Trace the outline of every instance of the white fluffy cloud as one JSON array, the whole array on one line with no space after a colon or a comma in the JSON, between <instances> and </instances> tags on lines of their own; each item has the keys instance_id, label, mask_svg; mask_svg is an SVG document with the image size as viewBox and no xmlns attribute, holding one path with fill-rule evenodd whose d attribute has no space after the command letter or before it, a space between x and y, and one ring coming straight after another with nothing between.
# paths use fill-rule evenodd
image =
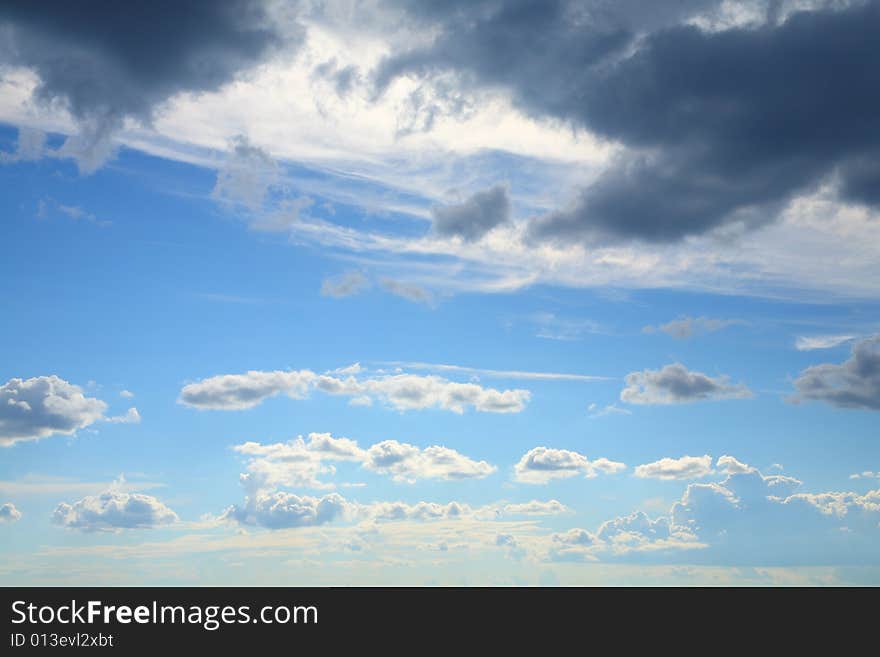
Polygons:
<instances>
[{"instance_id":1,"label":"white fluffy cloud","mask_svg":"<svg viewBox=\"0 0 880 657\"><path fill-rule=\"evenodd\" d=\"M357 400L370 400L377 398L398 410L408 410L438 408L461 414L469 407L482 412L507 413L522 411L530 398L530 391L522 389L499 390L472 383L453 382L438 376L430 375L398 374L358 380L354 375L343 379L325 375L318 378L316 387L329 394L349 396Z\"/></svg>"},{"instance_id":2,"label":"white fluffy cloud","mask_svg":"<svg viewBox=\"0 0 880 657\"><path fill-rule=\"evenodd\" d=\"M13 523L18 521L22 516L21 512L11 503L5 503L0 506L0 523Z\"/></svg>"},{"instance_id":3,"label":"white fluffy cloud","mask_svg":"<svg viewBox=\"0 0 880 657\"><path fill-rule=\"evenodd\" d=\"M412 445L391 440L387 440L370 446L363 466L375 472L391 475L394 480L412 483L421 479L437 479L452 480L484 478L496 471L496 467L485 461L475 461L450 448L439 446L432 446L422 449Z\"/></svg>"},{"instance_id":4,"label":"white fluffy cloud","mask_svg":"<svg viewBox=\"0 0 880 657\"><path fill-rule=\"evenodd\" d=\"M636 404L666 404L683 403L701 400L750 397L753 395L745 385L729 383L728 377L722 376L714 378L702 373L688 370L685 366L675 363L666 366L659 370L648 369L631 373L626 376L626 387L620 392L620 399L625 402Z\"/></svg>"},{"instance_id":5,"label":"white fluffy cloud","mask_svg":"<svg viewBox=\"0 0 880 657\"><path fill-rule=\"evenodd\" d=\"M588 561L639 553L693 549L705 547L694 535L683 529L672 525L666 517L651 519L643 512L637 511L629 515L603 522L594 533L579 527L551 535L551 544L548 554L549 559L555 561Z\"/></svg>"},{"instance_id":6,"label":"white fluffy cloud","mask_svg":"<svg viewBox=\"0 0 880 657\"><path fill-rule=\"evenodd\" d=\"M86 396L81 388L52 374L28 379L12 378L0 387L0 446L9 446L22 441L36 440L57 433L69 435L102 419L107 407L106 403L98 399Z\"/></svg>"},{"instance_id":7,"label":"white fluffy cloud","mask_svg":"<svg viewBox=\"0 0 880 657\"><path fill-rule=\"evenodd\" d=\"M252 408L268 398L284 392L294 399L305 396L316 375L308 370L277 371L250 371L244 374L229 374L210 377L184 386L180 392L179 403L201 409L228 410L238 410Z\"/></svg>"},{"instance_id":8,"label":"white fluffy cloud","mask_svg":"<svg viewBox=\"0 0 880 657\"><path fill-rule=\"evenodd\" d=\"M698 456L685 455L677 459L666 457L654 462L640 465L636 467L634 473L636 477L645 478L654 478L664 480L674 480L700 478L713 473L712 464L712 457L708 455Z\"/></svg>"},{"instance_id":9,"label":"white fluffy cloud","mask_svg":"<svg viewBox=\"0 0 880 657\"><path fill-rule=\"evenodd\" d=\"M378 502L363 504L351 501L336 493L330 493L321 497L303 496L281 491L263 493L247 498L242 506L235 505L228 507L218 519L222 522L232 522L242 525L260 526L270 529L281 529L316 526L334 522L378 522L452 520L474 517L475 511L467 505L456 502L443 504L423 501L412 504L401 502Z\"/></svg>"},{"instance_id":10,"label":"white fluffy cloud","mask_svg":"<svg viewBox=\"0 0 880 657\"><path fill-rule=\"evenodd\" d=\"M862 479L880 479L880 472L870 471L865 470L859 473L850 474L849 479L855 480Z\"/></svg>"},{"instance_id":11,"label":"white fluffy cloud","mask_svg":"<svg viewBox=\"0 0 880 657\"><path fill-rule=\"evenodd\" d=\"M143 529L172 524L178 521L177 514L153 496L137 493L128 493L112 488L97 496L87 496L72 504L62 503L57 506L53 515L53 521L61 526L86 532L112 532L127 529Z\"/></svg>"},{"instance_id":12,"label":"white fluffy cloud","mask_svg":"<svg viewBox=\"0 0 880 657\"><path fill-rule=\"evenodd\" d=\"M271 371L251 371L246 373L214 376L183 386L178 402L198 409L235 410L252 408L268 398L283 393L293 398L303 398L313 388L328 394L351 397L353 404L370 405L376 399L400 411L436 408L462 414L468 407L481 412L509 413L522 411L530 398L530 391L522 389L499 390L472 383L459 383L433 375L402 374L362 377L359 370L351 373L340 372L318 375L309 370Z\"/></svg>"},{"instance_id":13,"label":"white fluffy cloud","mask_svg":"<svg viewBox=\"0 0 880 657\"><path fill-rule=\"evenodd\" d=\"M252 525L275 529L321 525L339 519L350 518L356 511L356 507L335 492L322 497L301 496L279 491L273 493L261 494L247 500L244 506L230 506L220 517L220 521L234 521L242 525Z\"/></svg>"},{"instance_id":14,"label":"white fluffy cloud","mask_svg":"<svg viewBox=\"0 0 880 657\"><path fill-rule=\"evenodd\" d=\"M423 448L393 440L386 440L375 444L366 449L361 449L355 440L334 437L328 433L310 433L307 440L300 438L283 443L264 444L249 442L235 446L235 451L248 457L247 472L241 475L242 484L252 493L284 487L333 488L333 484L322 480L321 475L336 473L332 461L348 461L358 463L367 470L390 476L396 481L411 483L425 479L459 480L466 479L481 479L495 472L497 468L485 461L476 461L452 449L440 445Z\"/></svg>"},{"instance_id":15,"label":"white fluffy cloud","mask_svg":"<svg viewBox=\"0 0 880 657\"><path fill-rule=\"evenodd\" d=\"M581 560L612 556L621 558L636 552L655 552L658 559L677 561L687 559L689 563L810 565L877 562L876 542L880 539L880 489L862 494L836 491L815 493L798 492L803 483L792 477L780 475L764 475L755 468L725 454L715 464L728 473L721 482L690 483L667 515L651 518L642 512L606 521L594 532L577 528L554 536L549 554L551 559ZM680 556L680 550L688 550L687 557Z\"/></svg>"},{"instance_id":16,"label":"white fluffy cloud","mask_svg":"<svg viewBox=\"0 0 880 657\"><path fill-rule=\"evenodd\" d=\"M591 461L585 456L577 452L561 449L554 449L541 446L532 449L524 455L514 467L514 480L524 483L539 484L545 484L554 479L567 478L582 475L587 478L596 477L599 473L612 474L622 471L626 468L625 464L602 458Z\"/></svg>"}]
</instances>

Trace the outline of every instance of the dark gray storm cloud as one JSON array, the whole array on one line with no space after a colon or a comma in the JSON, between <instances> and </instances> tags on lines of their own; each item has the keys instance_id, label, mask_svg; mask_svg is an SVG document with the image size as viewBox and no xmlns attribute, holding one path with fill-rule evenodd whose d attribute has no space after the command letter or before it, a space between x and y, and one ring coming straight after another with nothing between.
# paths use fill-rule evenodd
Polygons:
<instances>
[{"instance_id":1,"label":"dark gray storm cloud","mask_svg":"<svg viewBox=\"0 0 880 657\"><path fill-rule=\"evenodd\" d=\"M712 2L676 3L572 3L558 2L508 2L452 12L431 46L389 57L376 74L380 89L399 75L457 71L466 85L507 90L520 108L534 116L562 120L624 145L626 152L568 207L535 220L530 228L533 239L563 241L627 240L668 241L730 225L759 225L772 220L787 200L825 180L836 180L842 200L870 204L880 203L880 53L880 0L794 13L779 23L775 3L768 3L766 23L711 32L676 22Z\"/></svg>"},{"instance_id":2,"label":"dark gray storm cloud","mask_svg":"<svg viewBox=\"0 0 880 657\"><path fill-rule=\"evenodd\" d=\"M158 0L142 3L116 2L112 0L85 0L80 2L8 0L0 4L0 62L31 68L40 79L35 95L43 101L63 103L80 124L81 136L71 146L87 168L100 163L102 143L129 117L148 122L158 104L181 92L204 92L214 90L260 62L283 41L276 27L270 22L263 0L235 0L221 3L204 0L181 2Z\"/></svg>"},{"instance_id":3,"label":"dark gray storm cloud","mask_svg":"<svg viewBox=\"0 0 880 657\"><path fill-rule=\"evenodd\" d=\"M497 226L508 221L510 217L511 205L506 185L497 185L488 189L475 193L461 203L433 208L433 231L441 236L458 236L467 241L477 240Z\"/></svg>"},{"instance_id":4,"label":"dark gray storm cloud","mask_svg":"<svg viewBox=\"0 0 880 657\"><path fill-rule=\"evenodd\" d=\"M804 370L793 382L798 392L794 400L814 400L823 401L838 407L880 411L880 334L863 340L854 346L851 357L841 364L823 364L812 366Z\"/></svg>"}]
</instances>

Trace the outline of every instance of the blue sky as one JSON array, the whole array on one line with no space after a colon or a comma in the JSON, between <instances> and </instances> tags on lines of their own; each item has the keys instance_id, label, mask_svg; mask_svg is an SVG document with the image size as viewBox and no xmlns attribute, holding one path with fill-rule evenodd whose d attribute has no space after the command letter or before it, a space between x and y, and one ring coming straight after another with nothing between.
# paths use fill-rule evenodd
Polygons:
<instances>
[{"instance_id":1,"label":"blue sky","mask_svg":"<svg viewBox=\"0 0 880 657\"><path fill-rule=\"evenodd\" d=\"M654 57L658 83L669 35L740 43L758 33L788 44L808 21L828 21L830 34L879 15L876 3L854 3L831 10L790 2L774 17L762 4L676 3L655 14L621 5L620 14L573 18L572 6L482 5L484 23L414 5L268 4L261 30L193 8L193 18L230 53L210 80L151 62L149 48L120 44L74 20L65 29L16 7L0 14L0 185L0 271L6 283L0 328L0 581L6 584L875 584L880 582L880 448L876 429L880 395L878 220L865 172L875 165L876 120L840 147L807 143L799 160L766 156L789 148L754 131L754 148L731 147L725 122L692 125L680 139L654 133L648 116L613 125L596 98L609 79L571 81L551 52L528 59L536 69L501 75L478 45L480 34L538 11L523 38L545 31L584 44L604 29L645 38L631 57ZM55 75L56 57L82 56L84 86ZM183 29L170 48L197 58L201 41ZM766 180L726 170L726 162L747 157ZM656 183L655 165L687 178L689 184ZM729 93L745 106L752 86L731 81ZM691 160L732 183L707 185ZM112 12L98 15L108 30L131 28ZM855 75L845 88L859 99L864 81ZM34 45L54 33L57 53ZM159 13L146 28L159 30L169 16Z\"/></svg>"}]
</instances>

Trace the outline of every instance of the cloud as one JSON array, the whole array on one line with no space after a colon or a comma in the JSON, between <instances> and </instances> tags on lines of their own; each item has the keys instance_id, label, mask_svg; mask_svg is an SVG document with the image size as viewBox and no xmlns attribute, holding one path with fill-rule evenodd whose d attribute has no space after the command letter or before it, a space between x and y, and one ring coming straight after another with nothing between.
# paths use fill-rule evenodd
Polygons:
<instances>
[{"instance_id":1,"label":"cloud","mask_svg":"<svg viewBox=\"0 0 880 657\"><path fill-rule=\"evenodd\" d=\"M792 401L810 400L823 401L839 408L874 410L880 410L880 334L860 341L853 346L851 357L841 364L822 364L809 367L801 372L793 382L797 391Z\"/></svg>"},{"instance_id":2,"label":"cloud","mask_svg":"<svg viewBox=\"0 0 880 657\"><path fill-rule=\"evenodd\" d=\"M513 503L504 505L500 510L503 515L518 515L533 516L558 515L572 512L569 508L557 500L552 499L547 501L534 500L524 503Z\"/></svg>"},{"instance_id":3,"label":"cloud","mask_svg":"<svg viewBox=\"0 0 880 657\"><path fill-rule=\"evenodd\" d=\"M596 531L575 528L552 536L547 555L551 560L576 561L603 559L650 560L654 562L678 562L726 565L777 565L784 566L859 563L877 563L876 542L880 535L880 489L861 494L849 492L801 493L802 481L782 475L766 475L732 457L723 456L718 464L727 468L726 479L713 483L691 483L666 515L653 518L640 511L604 522Z\"/></svg>"},{"instance_id":4,"label":"cloud","mask_svg":"<svg viewBox=\"0 0 880 657\"><path fill-rule=\"evenodd\" d=\"M253 211L262 210L271 190L281 183L281 167L265 150L251 144L245 135L238 135L233 138L228 159L218 171L212 197L222 203L228 204L234 208Z\"/></svg>"},{"instance_id":5,"label":"cloud","mask_svg":"<svg viewBox=\"0 0 880 657\"><path fill-rule=\"evenodd\" d=\"M496 471L496 467L484 461L475 461L449 448L438 446L432 446L422 449L412 445L391 440L386 440L369 447L363 467L379 473L391 475L394 480L413 483L421 479L441 479L445 480L482 479Z\"/></svg>"},{"instance_id":6,"label":"cloud","mask_svg":"<svg viewBox=\"0 0 880 657\"><path fill-rule=\"evenodd\" d=\"M391 278L385 277L380 280L380 284L385 290L394 295L415 303L419 303L429 305L433 305L435 298L433 293L426 289L418 285L402 282Z\"/></svg>"},{"instance_id":7,"label":"cloud","mask_svg":"<svg viewBox=\"0 0 880 657\"><path fill-rule=\"evenodd\" d=\"M259 495L246 501L244 506L229 506L220 517L220 521L234 521L242 525L252 525L275 529L315 526L350 517L355 511L355 507L338 494L332 493L322 497L301 496L284 492L279 491L272 493Z\"/></svg>"},{"instance_id":8,"label":"cloud","mask_svg":"<svg viewBox=\"0 0 880 657\"><path fill-rule=\"evenodd\" d=\"M664 480L675 480L701 478L713 473L711 456L707 455L695 457L686 455L676 459L666 457L654 462L637 466L634 471L635 477L646 478L654 478Z\"/></svg>"},{"instance_id":9,"label":"cloud","mask_svg":"<svg viewBox=\"0 0 880 657\"><path fill-rule=\"evenodd\" d=\"M27 161L32 161L40 159L44 156L46 149L47 135L43 131L27 127L20 127L18 131L18 136L16 144L16 150L12 153L0 152L0 164Z\"/></svg>"},{"instance_id":10,"label":"cloud","mask_svg":"<svg viewBox=\"0 0 880 657\"><path fill-rule=\"evenodd\" d=\"M243 505L231 505L217 519L221 522L232 522L246 526L258 526L270 529L282 529L312 527L338 522L349 522L362 521L368 528L372 523L380 522L459 520L474 517L475 511L468 506L457 502L450 502L445 504L421 501L414 504L386 501L363 504L351 501L336 493L330 493L321 497L303 496L280 491L269 493L262 493L246 499Z\"/></svg>"},{"instance_id":11,"label":"cloud","mask_svg":"<svg viewBox=\"0 0 880 657\"><path fill-rule=\"evenodd\" d=\"M570 207L537 218L530 227L533 239L557 241L637 240L664 242L737 224L753 226L771 221L782 203L830 176L838 178L841 198L876 204L878 139L871 126L880 104L875 73L862 65L880 53L874 34L880 25L880 4L872 1L839 7L824 5L779 16L770 11L762 21L712 25L714 2L662 3L664 8L644 16L630 3L582 3L561 1L486 4L433 17L437 37L429 43L390 55L375 75L381 90L400 77L436 78L451 71L471 89L506 89L517 106L532 116L562 120L625 146L615 162L582 191ZM816 126L837 126L832 134ZM804 57L806 50L823 56Z\"/></svg>"},{"instance_id":12,"label":"cloud","mask_svg":"<svg viewBox=\"0 0 880 657\"><path fill-rule=\"evenodd\" d=\"M610 404L600 409L597 404L591 403L588 408L590 418L595 419L611 415L631 415L632 413L629 409L621 408L613 404Z\"/></svg>"},{"instance_id":13,"label":"cloud","mask_svg":"<svg viewBox=\"0 0 880 657\"><path fill-rule=\"evenodd\" d=\"M527 452L514 467L514 479L520 483L545 484L555 479L568 478L581 475L587 478L596 477L599 473L606 474L614 474L625 469L625 464L602 458L591 461L585 456L573 451L543 447L536 447Z\"/></svg>"},{"instance_id":14,"label":"cloud","mask_svg":"<svg viewBox=\"0 0 880 657\"><path fill-rule=\"evenodd\" d=\"M636 511L629 515L616 518L602 523L594 533L579 527L551 535L551 545L547 556L552 561L594 561L603 558L611 559L625 555L642 554L653 552L672 553L682 550L700 549L705 547L694 535L671 524L666 517L651 519L643 511Z\"/></svg>"},{"instance_id":15,"label":"cloud","mask_svg":"<svg viewBox=\"0 0 880 657\"><path fill-rule=\"evenodd\" d=\"M363 507L362 512L370 518L377 520L393 521L410 520L438 520L459 519L473 514L473 510L469 506L456 502L451 502L444 504L426 502L422 501L412 505L401 502L377 502Z\"/></svg>"},{"instance_id":16,"label":"cloud","mask_svg":"<svg viewBox=\"0 0 880 657\"><path fill-rule=\"evenodd\" d=\"M380 364L415 370L431 370L441 372L457 372L471 374L481 377L532 380L563 380L589 382L606 380L606 377L580 374L549 372L539 372L516 370L500 370L470 367L457 365L402 361L384 361Z\"/></svg>"},{"instance_id":17,"label":"cloud","mask_svg":"<svg viewBox=\"0 0 880 657\"><path fill-rule=\"evenodd\" d=\"M352 404L368 405L377 399L400 411L438 408L461 414L469 407L481 412L513 413L522 411L530 398L530 391L522 389L499 390L472 383L453 382L435 375L424 376L409 374L386 375L375 377L357 377L362 371L340 371L319 376L310 370L270 371L250 371L244 374L218 375L185 385L179 396L178 403L204 410L240 410L254 407L266 399L284 393L295 399L304 398L311 390L316 389L327 394L352 397ZM343 377L331 374L348 375Z\"/></svg>"},{"instance_id":18,"label":"cloud","mask_svg":"<svg viewBox=\"0 0 880 657\"><path fill-rule=\"evenodd\" d=\"M636 404L663 404L684 403L701 400L733 398L747 398L753 395L744 384L730 384L726 376L714 378L699 372L690 371L680 363L667 365L660 370L646 370L629 373L625 378L626 386L620 393L620 399L625 402Z\"/></svg>"},{"instance_id":19,"label":"cloud","mask_svg":"<svg viewBox=\"0 0 880 657\"><path fill-rule=\"evenodd\" d=\"M136 407L131 407L124 415L105 418L105 421L112 423L131 424L137 424L141 422L141 416Z\"/></svg>"},{"instance_id":20,"label":"cloud","mask_svg":"<svg viewBox=\"0 0 880 657\"><path fill-rule=\"evenodd\" d=\"M118 394L122 397L127 398L133 398L135 395L131 391L127 390L123 390Z\"/></svg>"},{"instance_id":21,"label":"cloud","mask_svg":"<svg viewBox=\"0 0 880 657\"><path fill-rule=\"evenodd\" d=\"M35 440L58 433L69 435L102 419L107 407L106 403L96 398L87 397L79 386L70 383L54 375L27 379L13 378L0 386L0 446L7 447L19 442Z\"/></svg>"},{"instance_id":22,"label":"cloud","mask_svg":"<svg viewBox=\"0 0 880 657\"><path fill-rule=\"evenodd\" d=\"M21 519L22 515L20 511L11 503L5 503L0 506L0 524L5 523L14 523Z\"/></svg>"},{"instance_id":23,"label":"cloud","mask_svg":"<svg viewBox=\"0 0 880 657\"><path fill-rule=\"evenodd\" d=\"M53 522L64 527L85 532L114 532L126 529L146 529L172 524L178 521L177 515L155 497L139 493L127 493L113 487L98 496L87 496L72 504L62 503L57 506L53 514Z\"/></svg>"},{"instance_id":24,"label":"cloud","mask_svg":"<svg viewBox=\"0 0 880 657\"><path fill-rule=\"evenodd\" d=\"M742 320L716 319L701 316L696 318L684 317L656 326L649 325L643 328L643 332L650 333L661 331L676 339L687 339L699 335L714 332L733 325L742 324Z\"/></svg>"},{"instance_id":25,"label":"cloud","mask_svg":"<svg viewBox=\"0 0 880 657\"><path fill-rule=\"evenodd\" d=\"M739 461L734 457L727 455L723 455L716 461L716 467L729 474L745 474L755 471L755 468ZM783 469L778 464L774 464L771 468L775 467L779 469Z\"/></svg>"},{"instance_id":26,"label":"cloud","mask_svg":"<svg viewBox=\"0 0 880 657\"><path fill-rule=\"evenodd\" d=\"M123 476L118 480L113 482L101 481L84 481L63 477L54 477L30 474L11 480L0 480L0 495L6 495L18 497L31 496L53 496L58 497L64 495L97 495L111 488L118 491L127 492L141 491L164 487L163 483L140 480L134 482L126 481Z\"/></svg>"},{"instance_id":27,"label":"cloud","mask_svg":"<svg viewBox=\"0 0 880 657\"><path fill-rule=\"evenodd\" d=\"M327 278L322 282L321 289L321 295L336 298L340 298L352 296L359 294L369 288L370 284L366 276L359 272L350 272L338 276Z\"/></svg>"},{"instance_id":28,"label":"cloud","mask_svg":"<svg viewBox=\"0 0 880 657\"><path fill-rule=\"evenodd\" d=\"M436 445L422 449L413 445L388 439L362 450L354 440L334 437L328 433L310 433L306 441L301 437L287 442L266 444L247 442L233 447L235 451L248 457L247 472L241 476L241 483L251 492L271 490L281 487L332 488L334 484L321 480L321 475L335 474L335 467L328 464L335 461L347 461L357 463L368 470L393 477L394 481L412 483L425 479L459 480L468 479L482 479L496 471L496 467L484 461L475 461L452 449Z\"/></svg>"},{"instance_id":29,"label":"cloud","mask_svg":"<svg viewBox=\"0 0 880 657\"><path fill-rule=\"evenodd\" d=\"M474 194L459 204L436 207L432 210L433 220L432 230L438 235L444 237L456 236L466 241L477 241L495 227L510 220L511 206L507 186L497 185Z\"/></svg>"},{"instance_id":30,"label":"cloud","mask_svg":"<svg viewBox=\"0 0 880 657\"><path fill-rule=\"evenodd\" d=\"M323 375L317 379L316 387L329 394L350 396L357 400L378 398L396 409L401 411L432 408L439 408L462 414L468 406L482 412L513 413L522 411L530 398L530 391L521 389L501 390L486 388L474 383L457 383L433 375L423 376L408 374L399 374L365 379L357 379L351 376L344 379Z\"/></svg>"},{"instance_id":31,"label":"cloud","mask_svg":"<svg viewBox=\"0 0 880 657\"><path fill-rule=\"evenodd\" d=\"M850 474L849 479L853 480L864 479L880 479L880 472L868 471L863 471L859 473Z\"/></svg>"},{"instance_id":32,"label":"cloud","mask_svg":"<svg viewBox=\"0 0 880 657\"><path fill-rule=\"evenodd\" d=\"M277 371L250 371L244 374L231 374L211 377L183 386L179 398L179 403L200 409L239 410L252 408L268 398L284 393L293 398L300 398L306 395L316 375L308 370Z\"/></svg>"},{"instance_id":33,"label":"cloud","mask_svg":"<svg viewBox=\"0 0 880 657\"><path fill-rule=\"evenodd\" d=\"M263 61L284 42L293 49L301 37L296 28L289 29L285 40L260 0L237 0L220 6L208 1L190 2L170 13L163 4L151 4L134 13L114 2L101 5L100 14L59 1L38 8L26 1L5 3L0 11L0 21L5 27L0 38L0 62L28 68L39 77L35 98L45 103L62 103L78 123L79 134L68 138L57 154L76 158L82 172L91 173L112 155L114 135L128 118L149 123L160 105L177 94L214 91Z\"/></svg>"},{"instance_id":34,"label":"cloud","mask_svg":"<svg viewBox=\"0 0 880 657\"><path fill-rule=\"evenodd\" d=\"M808 351L833 348L850 341L856 338L856 336L850 335L816 335L814 336L797 336L795 343L795 348L799 351Z\"/></svg>"}]
</instances>

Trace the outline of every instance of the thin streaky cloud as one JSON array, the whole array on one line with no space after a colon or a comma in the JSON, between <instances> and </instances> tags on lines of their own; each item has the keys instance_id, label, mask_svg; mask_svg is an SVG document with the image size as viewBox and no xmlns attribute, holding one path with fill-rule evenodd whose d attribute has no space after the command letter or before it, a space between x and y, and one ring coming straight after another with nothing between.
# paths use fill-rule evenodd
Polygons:
<instances>
[{"instance_id":1,"label":"thin streaky cloud","mask_svg":"<svg viewBox=\"0 0 880 657\"><path fill-rule=\"evenodd\" d=\"M531 380L564 380L588 382L614 380L614 377L568 373L523 371L519 370L501 370L481 368L449 364L403 361L377 361L377 364L387 366L413 370L445 372L456 372L492 378L520 379Z\"/></svg>"}]
</instances>

